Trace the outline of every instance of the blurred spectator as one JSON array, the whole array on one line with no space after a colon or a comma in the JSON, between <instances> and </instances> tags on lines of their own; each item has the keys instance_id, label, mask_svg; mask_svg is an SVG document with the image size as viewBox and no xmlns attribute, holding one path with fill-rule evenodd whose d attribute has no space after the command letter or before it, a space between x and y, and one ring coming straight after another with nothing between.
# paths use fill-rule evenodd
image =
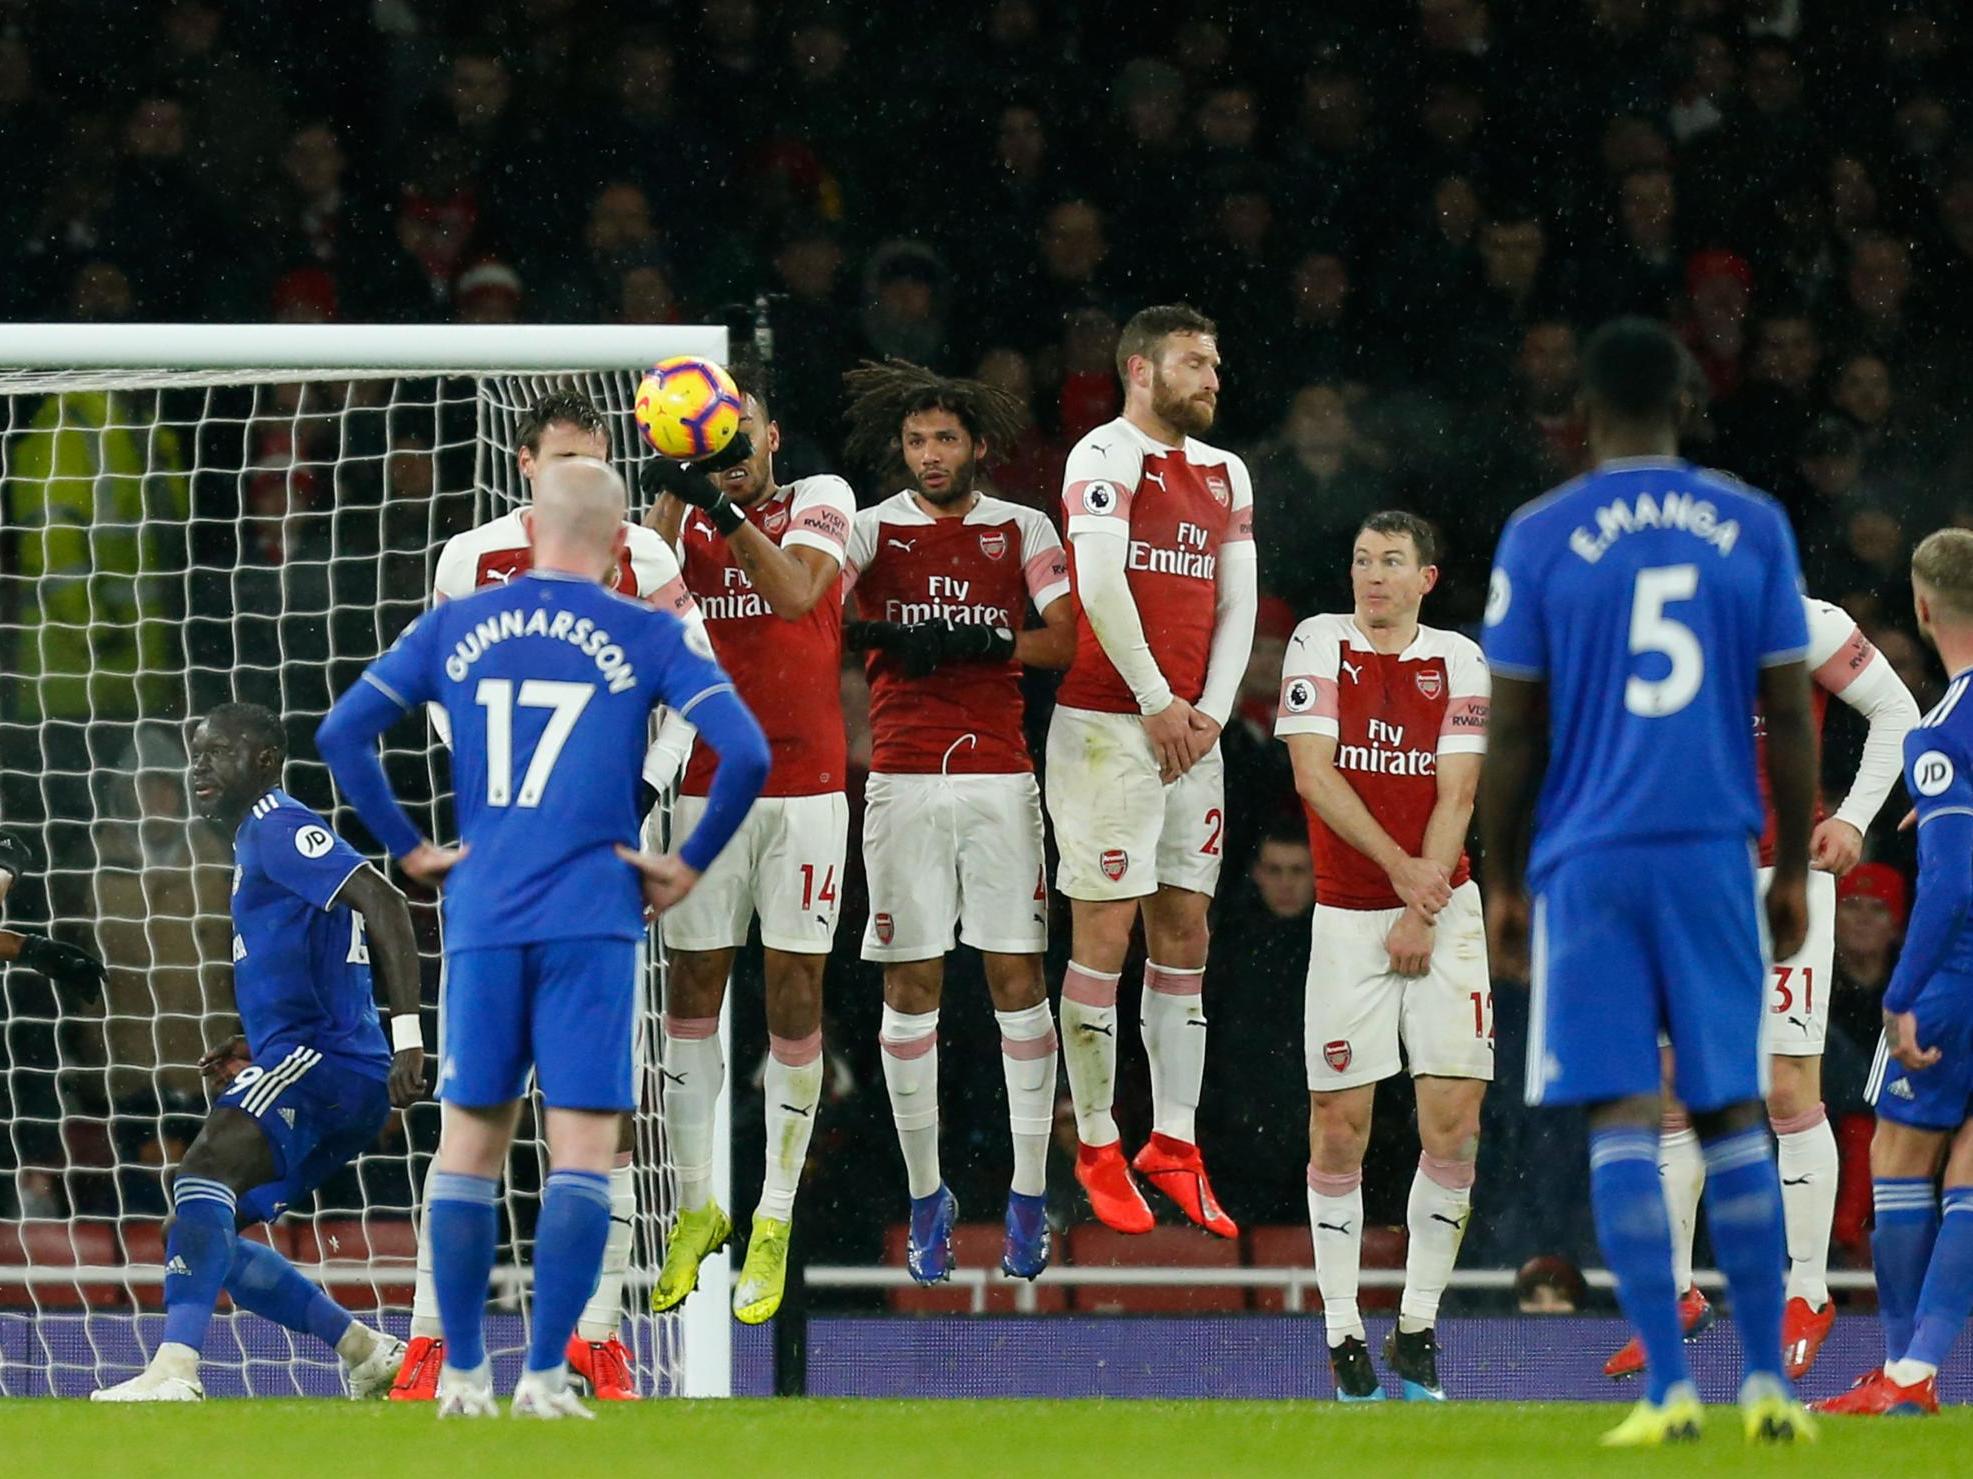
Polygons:
<instances>
[{"instance_id":1,"label":"blurred spectator","mask_svg":"<svg viewBox=\"0 0 1973 1479\"><path fill-rule=\"evenodd\" d=\"M470 324L516 323L522 321L523 285L520 276L512 267L496 259L484 259L469 266L456 280L451 293L455 321Z\"/></svg>"},{"instance_id":2,"label":"blurred spectator","mask_svg":"<svg viewBox=\"0 0 1973 1479\"><path fill-rule=\"evenodd\" d=\"M1742 390L1720 415L1719 428L1723 464L1758 486L1772 490L1788 478L1792 460L1816 414L1822 346L1815 325L1806 313L1794 308L1777 308L1760 318L1755 329L1753 351Z\"/></svg>"},{"instance_id":3,"label":"blurred spectator","mask_svg":"<svg viewBox=\"0 0 1973 1479\"><path fill-rule=\"evenodd\" d=\"M1348 549L1364 517L1394 501L1381 450L1361 436L1352 419L1349 394L1345 386L1333 383L1304 386L1294 394L1277 437L1258 453L1253 466L1256 528L1270 531L1260 539L1262 588L1286 600L1298 616L1348 609Z\"/></svg>"},{"instance_id":4,"label":"blurred spectator","mask_svg":"<svg viewBox=\"0 0 1973 1479\"><path fill-rule=\"evenodd\" d=\"M1302 816L1286 747L1273 737L1286 649L1298 620L1314 612L1297 612L1287 601L1272 595L1261 597L1250 655L1233 711L1220 739L1226 775L1224 834L1222 840L1223 870L1230 875L1245 869L1265 836L1283 829L1297 836Z\"/></svg>"},{"instance_id":5,"label":"blurred spectator","mask_svg":"<svg viewBox=\"0 0 1973 1479\"><path fill-rule=\"evenodd\" d=\"M1596 275L1598 282L1596 303L1602 317L1631 313L1663 319L1671 317L1684 285L1684 269L1678 252L1676 190L1671 169L1658 166L1637 169L1625 176L1619 188L1617 203L1617 240L1610 255Z\"/></svg>"},{"instance_id":6,"label":"blurred spectator","mask_svg":"<svg viewBox=\"0 0 1973 1479\"><path fill-rule=\"evenodd\" d=\"M997 494L1042 510L1059 519L1057 507L1066 455L1066 444L1048 435L1036 422L1034 374L1028 359L1016 349L1003 347L987 350L974 370L975 378L1012 394L1023 412L1023 430L1014 446L992 448L986 465Z\"/></svg>"},{"instance_id":7,"label":"blurred spectator","mask_svg":"<svg viewBox=\"0 0 1973 1479\"><path fill-rule=\"evenodd\" d=\"M254 185L271 162L272 145L286 134L286 115L283 94L266 75L249 64L227 40L225 9L217 0L173 0L161 9L161 43L149 54L157 84L184 102L197 128L199 185L211 199L227 200Z\"/></svg>"},{"instance_id":8,"label":"blurred spectator","mask_svg":"<svg viewBox=\"0 0 1973 1479\"><path fill-rule=\"evenodd\" d=\"M864 354L877 359L896 357L935 369L946 368L949 349L947 318L950 305L949 275L943 262L929 246L914 240L897 240L880 247L872 256L864 281L864 305L861 318Z\"/></svg>"},{"instance_id":9,"label":"blurred spectator","mask_svg":"<svg viewBox=\"0 0 1973 1479\"><path fill-rule=\"evenodd\" d=\"M1517 1311L1524 1314L1575 1314L1582 1308L1587 1296L1586 1283L1580 1271L1566 1259L1556 1255L1540 1255L1528 1260L1516 1274L1514 1292Z\"/></svg>"},{"instance_id":10,"label":"blurred spectator","mask_svg":"<svg viewBox=\"0 0 1973 1479\"><path fill-rule=\"evenodd\" d=\"M592 197L581 236L581 252L560 251L553 262L543 262L530 270L542 273L550 285L541 298L541 317L545 322L606 322L615 317L622 300L622 277L635 267L664 264L666 242L653 216L650 200L644 188L625 179L607 183Z\"/></svg>"},{"instance_id":11,"label":"blurred spectator","mask_svg":"<svg viewBox=\"0 0 1973 1479\"><path fill-rule=\"evenodd\" d=\"M1715 404L1731 401L1740 388L1747 343L1746 323L1753 287L1752 270L1744 258L1730 251L1714 249L1694 253L1685 263L1684 280L1685 308L1679 324L1681 335L1704 374L1711 399Z\"/></svg>"}]
</instances>

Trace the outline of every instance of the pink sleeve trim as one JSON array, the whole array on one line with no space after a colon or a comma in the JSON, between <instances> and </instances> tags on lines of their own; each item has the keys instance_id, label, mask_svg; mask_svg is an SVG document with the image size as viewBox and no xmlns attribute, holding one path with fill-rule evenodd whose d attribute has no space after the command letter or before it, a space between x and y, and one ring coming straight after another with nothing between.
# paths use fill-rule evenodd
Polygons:
<instances>
[{"instance_id":1,"label":"pink sleeve trim","mask_svg":"<svg viewBox=\"0 0 1973 1479\"><path fill-rule=\"evenodd\" d=\"M1024 580L1030 596L1039 607L1043 594L1067 583L1067 571L1065 554L1059 546L1038 551L1026 561L1023 568Z\"/></svg>"},{"instance_id":2,"label":"pink sleeve trim","mask_svg":"<svg viewBox=\"0 0 1973 1479\"><path fill-rule=\"evenodd\" d=\"M1853 628L1848 638L1834 654L1814 670L1813 680L1830 693L1839 695L1866 669L1876 656L1876 650L1860 628Z\"/></svg>"},{"instance_id":3,"label":"pink sleeve trim","mask_svg":"<svg viewBox=\"0 0 1973 1479\"><path fill-rule=\"evenodd\" d=\"M655 608L682 617L695 608L697 602L680 574L649 595L648 603Z\"/></svg>"},{"instance_id":4,"label":"pink sleeve trim","mask_svg":"<svg viewBox=\"0 0 1973 1479\"><path fill-rule=\"evenodd\" d=\"M1283 683L1277 710L1277 719L1324 719L1334 721L1339 718L1339 691L1337 680L1304 674L1290 676ZM1299 702L1298 685L1307 685L1313 692L1308 702Z\"/></svg>"},{"instance_id":5,"label":"pink sleeve trim","mask_svg":"<svg viewBox=\"0 0 1973 1479\"><path fill-rule=\"evenodd\" d=\"M1454 735L1479 737L1485 734L1490 706L1488 697L1470 696L1455 696L1448 701L1440 732L1441 736Z\"/></svg>"}]
</instances>

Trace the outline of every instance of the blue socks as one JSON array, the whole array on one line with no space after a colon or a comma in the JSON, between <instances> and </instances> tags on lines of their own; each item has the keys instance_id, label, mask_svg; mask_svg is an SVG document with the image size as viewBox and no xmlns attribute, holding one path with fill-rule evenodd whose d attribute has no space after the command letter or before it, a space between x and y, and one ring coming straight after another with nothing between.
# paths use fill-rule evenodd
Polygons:
<instances>
[{"instance_id":1,"label":"blue socks","mask_svg":"<svg viewBox=\"0 0 1973 1479\"><path fill-rule=\"evenodd\" d=\"M1916 1306L1916 1324L1902 1358L1941 1367L1951 1350L1973 1304L1973 1187L1954 1187L1944 1192L1936 1239L1927 1264Z\"/></svg>"},{"instance_id":2,"label":"blue socks","mask_svg":"<svg viewBox=\"0 0 1973 1479\"><path fill-rule=\"evenodd\" d=\"M497 1243L496 1182L493 1178L433 1170L427 1177L425 1236L431 1241L434 1282L446 1344L445 1365L459 1372L475 1371L486 1363L483 1316Z\"/></svg>"},{"instance_id":3,"label":"blue socks","mask_svg":"<svg viewBox=\"0 0 1973 1479\"><path fill-rule=\"evenodd\" d=\"M1673 1276L1671 1236L1658 1170L1657 1131L1629 1126L1592 1132L1590 1139L1591 1192L1600 1248L1615 1279L1620 1305L1639 1335L1646 1354L1646 1396L1659 1404L1673 1385L1689 1380Z\"/></svg>"},{"instance_id":4,"label":"blue socks","mask_svg":"<svg viewBox=\"0 0 1973 1479\"><path fill-rule=\"evenodd\" d=\"M1704 1197L1712 1245L1732 1296L1734 1322L1741 1338L1745 1375L1768 1375L1784 1385L1781 1346L1787 1256L1784 1219L1778 1175L1766 1126L1759 1125L1703 1144L1707 1175Z\"/></svg>"},{"instance_id":5,"label":"blue socks","mask_svg":"<svg viewBox=\"0 0 1973 1479\"><path fill-rule=\"evenodd\" d=\"M1931 1178L1879 1178L1873 1180L1874 1224L1872 1248L1886 1363L1904 1358L1913 1336L1917 1310L1940 1227L1934 1187Z\"/></svg>"},{"instance_id":6,"label":"blue socks","mask_svg":"<svg viewBox=\"0 0 1973 1479\"><path fill-rule=\"evenodd\" d=\"M237 1239L232 1266L223 1286L236 1305L293 1331L315 1336L333 1349L352 1325L354 1318L273 1249L248 1239Z\"/></svg>"},{"instance_id":7,"label":"blue socks","mask_svg":"<svg viewBox=\"0 0 1973 1479\"><path fill-rule=\"evenodd\" d=\"M201 1351L219 1293L234 1261L236 1198L231 1188L217 1181L180 1175L172 1189L175 1217L167 1243L164 1293L166 1308L163 1340Z\"/></svg>"},{"instance_id":8,"label":"blue socks","mask_svg":"<svg viewBox=\"0 0 1973 1479\"><path fill-rule=\"evenodd\" d=\"M530 1372L551 1371L563 1366L567 1346L586 1303L595 1290L610 1229L611 1207L609 1177L606 1173L559 1169L548 1176L536 1229L531 1333L526 1365Z\"/></svg>"}]
</instances>

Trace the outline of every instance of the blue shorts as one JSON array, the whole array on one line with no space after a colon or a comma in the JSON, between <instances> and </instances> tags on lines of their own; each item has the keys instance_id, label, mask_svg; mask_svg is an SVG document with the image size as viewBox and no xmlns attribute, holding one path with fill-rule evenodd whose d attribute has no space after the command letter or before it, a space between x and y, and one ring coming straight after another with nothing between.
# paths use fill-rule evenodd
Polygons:
<instances>
[{"instance_id":1,"label":"blue shorts","mask_svg":"<svg viewBox=\"0 0 1973 1479\"><path fill-rule=\"evenodd\" d=\"M556 1108L623 1112L634 1108L633 1059L639 942L614 938L578 938L521 946L458 950L448 953L445 989L445 1045L437 1092L442 1101L478 1108L503 1104L522 1097L532 1067L544 1102Z\"/></svg>"},{"instance_id":2,"label":"blue shorts","mask_svg":"<svg viewBox=\"0 0 1973 1479\"><path fill-rule=\"evenodd\" d=\"M391 1112L386 1080L357 1070L302 1044L268 1066L251 1065L237 1073L213 1107L236 1109L252 1116L275 1152L276 1179L248 1191L238 1202L239 1216L246 1222L270 1221L335 1175L376 1140Z\"/></svg>"},{"instance_id":3,"label":"blue shorts","mask_svg":"<svg viewBox=\"0 0 1973 1479\"><path fill-rule=\"evenodd\" d=\"M1591 1104L1661 1091L1659 1033L1667 1035L1674 1049L1676 1093L1689 1108L1705 1112L1764 1097L1767 1073L1766 1020L1768 969L1753 857L1745 839L1693 838L1588 850L1551 866L1534 893L1531 1015L1525 1096L1531 1105Z\"/></svg>"},{"instance_id":4,"label":"blue shorts","mask_svg":"<svg viewBox=\"0 0 1973 1479\"><path fill-rule=\"evenodd\" d=\"M1924 1070L1911 1071L1890 1057L1880 1037L1865 1095L1880 1117L1917 1129L1955 1133L1973 1114L1973 979L1934 977L1915 1009L1920 1047L1940 1049L1941 1059Z\"/></svg>"}]
</instances>

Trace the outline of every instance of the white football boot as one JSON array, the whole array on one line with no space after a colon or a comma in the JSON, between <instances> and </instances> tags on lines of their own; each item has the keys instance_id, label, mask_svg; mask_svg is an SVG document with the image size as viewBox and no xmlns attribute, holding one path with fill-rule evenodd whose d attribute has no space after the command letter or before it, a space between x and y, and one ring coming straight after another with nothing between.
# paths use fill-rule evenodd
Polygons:
<instances>
[{"instance_id":1,"label":"white football boot","mask_svg":"<svg viewBox=\"0 0 1973 1479\"><path fill-rule=\"evenodd\" d=\"M187 1346L172 1341L161 1345L145 1370L137 1376L111 1387L90 1393L91 1401L127 1403L177 1402L199 1402L204 1400L204 1391L198 1379L199 1354Z\"/></svg>"},{"instance_id":2,"label":"white football boot","mask_svg":"<svg viewBox=\"0 0 1973 1479\"><path fill-rule=\"evenodd\" d=\"M596 1414L583 1403L569 1386L565 1374L558 1383L546 1374L524 1372L517 1384L510 1408L510 1416L549 1419L572 1417L594 1420Z\"/></svg>"},{"instance_id":3,"label":"white football boot","mask_svg":"<svg viewBox=\"0 0 1973 1479\"><path fill-rule=\"evenodd\" d=\"M351 1334L362 1329L370 1337L367 1350L361 1351L353 1361L347 1356L341 1357L349 1398L358 1402L386 1395L393 1384L407 1348L405 1342L383 1332L353 1324Z\"/></svg>"},{"instance_id":4,"label":"white football boot","mask_svg":"<svg viewBox=\"0 0 1973 1479\"><path fill-rule=\"evenodd\" d=\"M481 1418L499 1416L492 1387L490 1365L483 1363L476 1371L462 1372L448 1365L441 1368L437 1391L437 1416L441 1419L452 1417Z\"/></svg>"}]
</instances>

